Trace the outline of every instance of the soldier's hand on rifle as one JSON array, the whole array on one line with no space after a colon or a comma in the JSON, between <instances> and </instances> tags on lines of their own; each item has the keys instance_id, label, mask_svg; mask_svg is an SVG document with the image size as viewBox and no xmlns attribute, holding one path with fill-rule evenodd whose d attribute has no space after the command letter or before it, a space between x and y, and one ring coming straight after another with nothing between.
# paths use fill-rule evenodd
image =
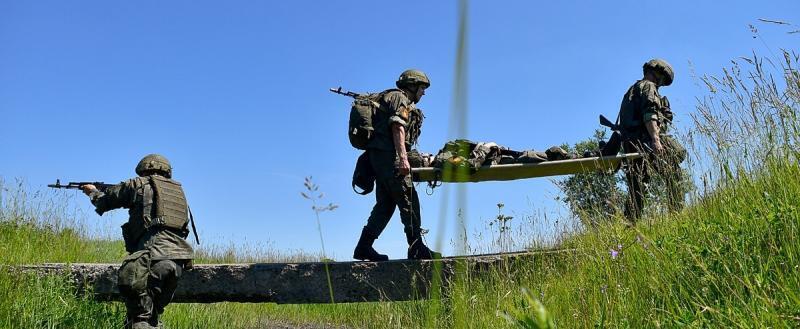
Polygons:
<instances>
[{"instance_id":1,"label":"soldier's hand on rifle","mask_svg":"<svg viewBox=\"0 0 800 329\"><path fill-rule=\"evenodd\" d=\"M97 190L97 188L95 185L91 184L85 184L87 185L83 185L80 187L83 192L88 196L93 192Z\"/></svg>"}]
</instances>

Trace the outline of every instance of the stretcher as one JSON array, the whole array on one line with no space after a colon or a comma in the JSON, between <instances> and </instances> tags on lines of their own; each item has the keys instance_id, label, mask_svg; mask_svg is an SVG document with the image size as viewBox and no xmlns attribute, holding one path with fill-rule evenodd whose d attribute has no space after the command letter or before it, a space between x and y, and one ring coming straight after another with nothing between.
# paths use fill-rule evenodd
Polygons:
<instances>
[{"instance_id":1,"label":"stretcher","mask_svg":"<svg viewBox=\"0 0 800 329\"><path fill-rule=\"evenodd\" d=\"M621 155L550 161L536 163L491 165L483 166L473 173L457 173L451 170L446 172L439 168L425 167L412 169L412 179L416 182L450 182L455 183L493 181L504 181L542 177L617 170L624 161L636 159L643 156L639 153L630 153Z\"/></svg>"}]
</instances>

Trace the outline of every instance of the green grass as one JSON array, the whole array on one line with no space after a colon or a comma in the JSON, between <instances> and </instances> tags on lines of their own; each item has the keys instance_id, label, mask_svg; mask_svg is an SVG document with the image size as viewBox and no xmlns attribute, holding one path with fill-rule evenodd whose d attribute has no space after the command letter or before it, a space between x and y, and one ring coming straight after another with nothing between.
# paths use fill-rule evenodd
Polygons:
<instances>
[{"instance_id":1,"label":"green grass","mask_svg":"<svg viewBox=\"0 0 800 329\"><path fill-rule=\"evenodd\" d=\"M680 213L654 218L647 224L630 230L621 225L612 225L564 240L563 247L579 249L577 253L518 264L514 268L477 277L460 278L453 284L442 301L432 301L330 305L290 305L222 303L213 305L175 304L168 309L165 320L168 326L180 328L248 328L268 321L334 323L363 327L407 328L427 326L488 328L509 323L500 314L534 314L520 289L524 287L540 302L557 325L564 327L620 327L681 326L746 327L761 326L782 327L799 325L800 311L800 240L800 169L796 162L774 160L765 165L762 171L733 180ZM3 272L0 277L0 326L19 328L62 327L113 327L120 324L125 310L120 303L100 303L76 297L62 278L16 277ZM32 223L4 218L0 224L0 260L5 264L52 262L118 262L124 253L120 241L89 240L73 229L51 230ZM612 249L619 253L612 258Z\"/></svg>"},{"instance_id":2,"label":"green grass","mask_svg":"<svg viewBox=\"0 0 800 329\"><path fill-rule=\"evenodd\" d=\"M121 241L89 239L78 224L61 220L68 212L59 206L65 199L41 194L27 195L21 185L13 187L4 186L0 180L0 264L7 265L34 264L48 262L118 262L125 254ZM41 278L31 275L13 274L4 266L0 273L0 328L69 328L73 327L104 328L121 327L124 316L124 307L118 303L100 303L76 297L74 291L67 283L67 277L51 277Z\"/></svg>"}]
</instances>

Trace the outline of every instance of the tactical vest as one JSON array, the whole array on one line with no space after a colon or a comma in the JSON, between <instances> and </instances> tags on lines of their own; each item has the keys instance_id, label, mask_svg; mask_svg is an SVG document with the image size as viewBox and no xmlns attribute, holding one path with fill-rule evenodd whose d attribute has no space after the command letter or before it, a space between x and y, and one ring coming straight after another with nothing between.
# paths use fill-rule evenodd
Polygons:
<instances>
[{"instance_id":1,"label":"tactical vest","mask_svg":"<svg viewBox=\"0 0 800 329\"><path fill-rule=\"evenodd\" d=\"M169 228L181 230L185 229L189 219L187 202L182 188L180 183L171 179L156 175L148 176L153 193L150 200L145 199L144 216L147 227L163 226Z\"/></svg>"},{"instance_id":2,"label":"tactical vest","mask_svg":"<svg viewBox=\"0 0 800 329\"><path fill-rule=\"evenodd\" d=\"M132 180L137 191L136 202L140 203L141 207L136 206L131 208L129 221L122 225L122 231L127 251L132 252L137 250L139 239L152 227L165 227L175 229L185 235L189 235L186 226L188 219L188 205L180 183L164 177L153 175L155 176L137 177Z\"/></svg>"}]
</instances>

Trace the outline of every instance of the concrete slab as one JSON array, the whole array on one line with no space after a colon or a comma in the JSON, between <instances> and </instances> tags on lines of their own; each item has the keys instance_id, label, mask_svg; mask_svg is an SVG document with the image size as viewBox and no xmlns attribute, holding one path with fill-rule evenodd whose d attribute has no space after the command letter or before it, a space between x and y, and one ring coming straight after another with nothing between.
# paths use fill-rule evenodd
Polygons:
<instances>
[{"instance_id":1,"label":"concrete slab","mask_svg":"<svg viewBox=\"0 0 800 329\"><path fill-rule=\"evenodd\" d=\"M515 263L523 260L527 264L536 258L552 257L565 251L540 251L506 254L497 254L447 258L431 261L394 260L383 262L328 262L335 303L390 301L401 301L428 298L434 274L438 270L446 286L456 272L474 275L513 268ZM217 302L265 302L287 304L330 303L330 297L324 262L302 263L268 263L195 265L193 270L185 272L176 292L174 302L212 303ZM23 271L44 275L55 274L68 274L81 294L91 291L98 300L120 300L116 284L118 264L44 264L21 267Z\"/></svg>"}]
</instances>

